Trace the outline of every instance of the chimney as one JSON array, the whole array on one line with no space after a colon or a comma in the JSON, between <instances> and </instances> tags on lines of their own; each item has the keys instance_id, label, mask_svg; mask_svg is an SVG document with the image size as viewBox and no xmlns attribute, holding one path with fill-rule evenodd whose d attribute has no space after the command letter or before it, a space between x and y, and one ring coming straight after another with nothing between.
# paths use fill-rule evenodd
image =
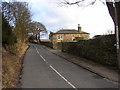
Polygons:
<instances>
[{"instance_id":1,"label":"chimney","mask_svg":"<svg viewBox=\"0 0 120 90\"><path fill-rule=\"evenodd\" d=\"M81 33L82 33L82 29L79 23L78 26L78 32Z\"/></svg>"}]
</instances>

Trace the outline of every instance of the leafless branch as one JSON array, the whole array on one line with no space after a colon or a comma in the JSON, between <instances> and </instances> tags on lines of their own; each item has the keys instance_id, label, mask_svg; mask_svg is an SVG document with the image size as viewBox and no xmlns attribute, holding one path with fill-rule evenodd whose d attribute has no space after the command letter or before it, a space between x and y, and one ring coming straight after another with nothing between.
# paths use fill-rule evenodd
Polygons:
<instances>
[{"instance_id":1,"label":"leafless branch","mask_svg":"<svg viewBox=\"0 0 120 90\"><path fill-rule=\"evenodd\" d=\"M86 7L92 5L94 5L95 4L97 0L94 0L90 2L85 2L88 0L79 0L74 2L70 2L67 0L65 0L59 4L62 6L71 5L76 5L82 7L80 6ZM103 3L105 3L101 0L98 0Z\"/></svg>"},{"instance_id":2,"label":"leafless branch","mask_svg":"<svg viewBox=\"0 0 120 90\"><path fill-rule=\"evenodd\" d=\"M79 3L81 3L85 1L86 0L81 0L74 2L70 3L69 1L65 0L59 4L63 6L68 5L75 5L75 4L79 6Z\"/></svg>"},{"instance_id":3,"label":"leafless branch","mask_svg":"<svg viewBox=\"0 0 120 90\"><path fill-rule=\"evenodd\" d=\"M71 5L82 3L80 2L82 2L86 0L80 0L82 1L77 1L72 3L68 2L65 3Z\"/></svg>"},{"instance_id":4,"label":"leafless branch","mask_svg":"<svg viewBox=\"0 0 120 90\"><path fill-rule=\"evenodd\" d=\"M96 2L96 0L92 1L94 2L90 2L90 3L84 7L87 7L91 5L94 5Z\"/></svg>"}]
</instances>

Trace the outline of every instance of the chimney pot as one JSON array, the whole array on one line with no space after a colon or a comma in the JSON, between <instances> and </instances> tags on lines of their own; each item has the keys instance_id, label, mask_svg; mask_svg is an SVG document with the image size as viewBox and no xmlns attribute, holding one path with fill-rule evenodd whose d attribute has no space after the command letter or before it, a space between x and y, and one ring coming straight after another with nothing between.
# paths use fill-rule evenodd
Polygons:
<instances>
[{"instance_id":1,"label":"chimney pot","mask_svg":"<svg viewBox=\"0 0 120 90\"><path fill-rule=\"evenodd\" d=\"M82 31L82 29L79 23L78 26L78 32L81 33Z\"/></svg>"}]
</instances>

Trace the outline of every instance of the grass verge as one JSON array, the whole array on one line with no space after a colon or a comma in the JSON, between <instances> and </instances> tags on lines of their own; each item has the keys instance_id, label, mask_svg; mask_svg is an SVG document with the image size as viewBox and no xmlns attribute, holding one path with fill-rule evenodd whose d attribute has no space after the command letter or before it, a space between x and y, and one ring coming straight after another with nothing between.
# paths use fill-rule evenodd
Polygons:
<instances>
[{"instance_id":1,"label":"grass verge","mask_svg":"<svg viewBox=\"0 0 120 90\"><path fill-rule=\"evenodd\" d=\"M24 43L15 43L17 44L6 46L5 45L5 49L3 46L2 51L2 88L16 88L19 81L19 77L22 65L22 58L26 51L28 47L28 45Z\"/></svg>"}]
</instances>

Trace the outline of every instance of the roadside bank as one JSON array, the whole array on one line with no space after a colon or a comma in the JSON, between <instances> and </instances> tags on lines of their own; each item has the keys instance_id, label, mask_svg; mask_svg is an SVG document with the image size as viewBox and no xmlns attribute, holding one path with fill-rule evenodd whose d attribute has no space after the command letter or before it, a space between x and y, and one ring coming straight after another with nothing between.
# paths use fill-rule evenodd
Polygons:
<instances>
[{"instance_id":1,"label":"roadside bank","mask_svg":"<svg viewBox=\"0 0 120 90\"><path fill-rule=\"evenodd\" d=\"M16 88L18 83L19 83L19 78L21 70L23 57L25 53L28 48L28 45L24 43L18 43L14 45L8 46L5 48L3 46L2 51L2 88Z\"/></svg>"}]
</instances>

